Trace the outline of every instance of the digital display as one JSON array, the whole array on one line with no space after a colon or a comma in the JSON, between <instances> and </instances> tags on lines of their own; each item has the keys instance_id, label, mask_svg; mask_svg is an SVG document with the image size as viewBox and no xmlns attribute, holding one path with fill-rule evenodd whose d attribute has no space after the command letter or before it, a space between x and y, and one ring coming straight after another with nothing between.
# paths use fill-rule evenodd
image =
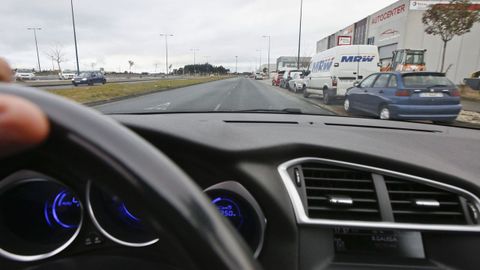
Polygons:
<instances>
[{"instance_id":1,"label":"digital display","mask_svg":"<svg viewBox=\"0 0 480 270\"><path fill-rule=\"evenodd\" d=\"M232 224L238 229L240 229L243 224L243 221L242 212L238 204L233 199L225 197L217 197L212 200L212 203L216 206L220 213L221 214L229 219Z\"/></svg>"},{"instance_id":2,"label":"digital display","mask_svg":"<svg viewBox=\"0 0 480 270\"><path fill-rule=\"evenodd\" d=\"M422 237L420 232L411 232L380 230L367 230L347 228L334 228L334 246L337 254L364 255L377 255L408 258L425 258L425 254L423 246Z\"/></svg>"}]
</instances>

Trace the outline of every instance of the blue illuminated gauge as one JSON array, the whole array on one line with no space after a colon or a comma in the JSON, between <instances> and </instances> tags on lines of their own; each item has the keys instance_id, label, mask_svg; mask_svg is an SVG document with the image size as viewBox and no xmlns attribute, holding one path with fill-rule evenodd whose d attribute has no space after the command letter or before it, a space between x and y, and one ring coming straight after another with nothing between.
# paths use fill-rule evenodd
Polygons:
<instances>
[{"instance_id":1,"label":"blue illuminated gauge","mask_svg":"<svg viewBox=\"0 0 480 270\"><path fill-rule=\"evenodd\" d=\"M254 253L255 257L258 256L262 248L266 223L266 219L260 207L254 198L240 183L232 181L225 181L217 184L206 189L205 193L211 198L211 202L216 206L221 215L227 218L250 247Z\"/></svg>"},{"instance_id":2,"label":"blue illuminated gauge","mask_svg":"<svg viewBox=\"0 0 480 270\"><path fill-rule=\"evenodd\" d=\"M83 218L83 207L72 189L52 178L35 172L27 171L14 174L6 180L5 185L0 190L0 256L21 261L32 261L47 258L59 253L66 248L75 240L81 229Z\"/></svg>"},{"instance_id":3,"label":"blue illuminated gauge","mask_svg":"<svg viewBox=\"0 0 480 270\"><path fill-rule=\"evenodd\" d=\"M243 218L241 208L240 208L238 203L236 203L233 199L225 197L217 197L212 200L212 202L218 209L221 214L230 220L230 222L239 230L242 226L244 221Z\"/></svg>"},{"instance_id":4,"label":"blue illuminated gauge","mask_svg":"<svg viewBox=\"0 0 480 270\"><path fill-rule=\"evenodd\" d=\"M66 229L73 229L79 227L79 220L81 209L80 203L71 192L64 190L55 194L50 199L45 202L44 209L44 215L46 223L51 227L60 227Z\"/></svg>"},{"instance_id":5,"label":"blue illuminated gauge","mask_svg":"<svg viewBox=\"0 0 480 270\"><path fill-rule=\"evenodd\" d=\"M136 216L137 215L132 214L130 210L129 211L125 204L126 203L121 203L119 210L123 215L124 216L131 220L136 222L140 222L142 220Z\"/></svg>"}]
</instances>

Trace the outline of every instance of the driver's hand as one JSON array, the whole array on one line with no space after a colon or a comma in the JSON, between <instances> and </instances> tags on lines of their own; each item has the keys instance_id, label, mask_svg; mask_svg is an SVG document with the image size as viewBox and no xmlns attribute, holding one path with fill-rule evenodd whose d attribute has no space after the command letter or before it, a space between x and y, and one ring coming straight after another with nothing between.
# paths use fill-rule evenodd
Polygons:
<instances>
[{"instance_id":1,"label":"driver's hand","mask_svg":"<svg viewBox=\"0 0 480 270\"><path fill-rule=\"evenodd\" d=\"M9 95L0 94L0 157L4 157L18 152L40 143L48 136L49 130L49 123L44 113L34 104L24 99ZM5 60L0 58L0 82L11 82L12 78L12 73L11 69Z\"/></svg>"}]
</instances>

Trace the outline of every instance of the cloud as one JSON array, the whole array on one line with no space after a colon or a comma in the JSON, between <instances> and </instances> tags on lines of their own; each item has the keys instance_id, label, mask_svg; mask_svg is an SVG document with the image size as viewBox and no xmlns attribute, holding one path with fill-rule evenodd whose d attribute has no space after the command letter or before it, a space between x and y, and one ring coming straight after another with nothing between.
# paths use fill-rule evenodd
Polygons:
<instances>
[{"instance_id":1,"label":"cloud","mask_svg":"<svg viewBox=\"0 0 480 270\"><path fill-rule=\"evenodd\" d=\"M238 56L240 71L250 70L259 64L260 54L257 50L262 49L262 62L266 63L268 43L261 35L271 35L271 62L281 55L297 55L299 12L299 1L283 0L212 0L208 1L194 0L159 1L155 0L74 0L78 42L81 68L89 68L92 62L109 70L126 70L130 59L135 61L135 71L153 71L157 62L159 70L164 70L165 49L164 40L159 34L166 32L174 34L169 40L169 61L175 68L193 62L193 54L190 49L198 48L197 62L204 62L207 58L213 64L233 68L235 64L235 56ZM32 32L25 29L30 26L42 27L38 34L42 65L46 68L51 68L51 62L44 52L56 44L61 44L69 61L63 65L67 68L74 68L75 61L70 4L69 0L3 0L2 4L0 53L16 67L32 68L36 66L35 46ZM395 1L391 0L304 0L304 13L301 56L314 55L316 41L381 9Z\"/></svg>"}]
</instances>

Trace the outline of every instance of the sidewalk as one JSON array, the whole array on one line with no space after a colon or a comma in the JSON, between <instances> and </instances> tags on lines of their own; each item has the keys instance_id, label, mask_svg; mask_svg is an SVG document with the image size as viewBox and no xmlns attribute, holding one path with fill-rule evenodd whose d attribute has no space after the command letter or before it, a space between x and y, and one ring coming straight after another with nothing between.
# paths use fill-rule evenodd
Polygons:
<instances>
[{"instance_id":1,"label":"sidewalk","mask_svg":"<svg viewBox=\"0 0 480 270\"><path fill-rule=\"evenodd\" d=\"M463 110L467 111L478 112L480 113L480 101L475 101L466 99L462 99L461 104L462 102Z\"/></svg>"}]
</instances>

